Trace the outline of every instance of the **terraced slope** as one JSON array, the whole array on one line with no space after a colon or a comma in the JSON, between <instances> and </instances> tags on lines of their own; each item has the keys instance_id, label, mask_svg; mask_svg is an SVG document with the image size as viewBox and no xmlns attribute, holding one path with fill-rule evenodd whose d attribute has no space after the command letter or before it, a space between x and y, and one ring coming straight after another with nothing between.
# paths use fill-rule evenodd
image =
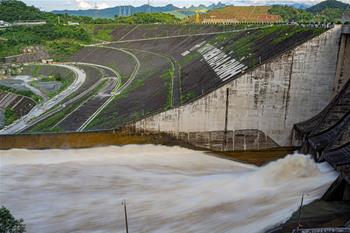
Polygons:
<instances>
[{"instance_id":1,"label":"terraced slope","mask_svg":"<svg viewBox=\"0 0 350 233\"><path fill-rule=\"evenodd\" d=\"M12 112L14 113L14 119L19 119L20 117L25 115L36 105L35 101L25 96L20 96L13 93L8 92L0 91L0 111L6 111L6 109L8 109ZM2 125L0 121L0 129L3 124Z\"/></svg>"},{"instance_id":2,"label":"terraced slope","mask_svg":"<svg viewBox=\"0 0 350 233\"><path fill-rule=\"evenodd\" d=\"M146 52L142 50L127 50L134 54L140 62L140 67L136 75L135 79L121 94L116 96L115 98L100 114L89 126L88 129L95 128L99 129L104 128L109 128L114 124L120 125L126 122L143 116L148 113L163 109L170 108L172 100L171 91L171 87L173 70L171 62L166 58L155 53Z\"/></svg>"},{"instance_id":3,"label":"terraced slope","mask_svg":"<svg viewBox=\"0 0 350 233\"><path fill-rule=\"evenodd\" d=\"M282 20L281 16L277 15L273 15L268 12L271 7L269 6L228 6L223 8L217 9L210 11L206 14L201 15L202 21L208 19L214 21L218 21L227 19L234 20L238 22L278 22Z\"/></svg>"},{"instance_id":4,"label":"terraced slope","mask_svg":"<svg viewBox=\"0 0 350 233\"><path fill-rule=\"evenodd\" d=\"M147 115L189 102L215 89L243 73L247 70L253 68L323 32L323 29L314 29L291 26L266 26L261 28L220 34L209 34L181 37L173 37L157 39L123 41L99 45L101 46L125 49L133 53L143 66L147 66L149 71L139 76L133 81L138 84L132 85L106 107L87 128L89 130L113 128L122 125L127 122L142 118ZM142 53L147 52L158 58L153 62L147 61L151 58L142 57ZM106 56L94 60L112 60ZM127 35L130 38L134 38L132 35L137 29ZM171 81L167 78L162 78L163 74L169 76Z\"/></svg>"},{"instance_id":5,"label":"terraced slope","mask_svg":"<svg viewBox=\"0 0 350 233\"><path fill-rule=\"evenodd\" d=\"M209 33L229 31L234 30L252 27L256 27L257 25L238 24L236 25L207 25L185 24L178 24L174 25L168 24L160 24L138 25L121 25L108 24L104 25L94 25L88 26L89 30L93 35L96 40L111 41L120 41L151 38L173 36L190 35L202 33Z\"/></svg>"},{"instance_id":6,"label":"terraced slope","mask_svg":"<svg viewBox=\"0 0 350 233\"><path fill-rule=\"evenodd\" d=\"M128 54L124 52L107 48L95 47L86 47L82 49L69 60L75 62L81 62L102 65L108 67L114 70L120 74L124 83L131 74L136 64L135 60ZM114 74L107 73L112 76ZM109 71L104 71L107 72Z\"/></svg>"}]
</instances>

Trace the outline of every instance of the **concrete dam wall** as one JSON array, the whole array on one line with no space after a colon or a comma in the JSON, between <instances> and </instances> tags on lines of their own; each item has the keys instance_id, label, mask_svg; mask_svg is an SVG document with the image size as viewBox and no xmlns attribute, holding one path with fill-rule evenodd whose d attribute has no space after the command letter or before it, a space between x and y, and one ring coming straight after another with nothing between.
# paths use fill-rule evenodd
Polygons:
<instances>
[{"instance_id":1,"label":"concrete dam wall","mask_svg":"<svg viewBox=\"0 0 350 233\"><path fill-rule=\"evenodd\" d=\"M198 146L216 150L260 149L281 146L290 146L293 125L310 118L322 110L330 101L337 89L336 79L337 63L340 48L341 26L336 27L316 37L254 69L229 82L212 92L188 104L160 113L130 124L126 126L140 132L164 132Z\"/></svg>"}]
</instances>

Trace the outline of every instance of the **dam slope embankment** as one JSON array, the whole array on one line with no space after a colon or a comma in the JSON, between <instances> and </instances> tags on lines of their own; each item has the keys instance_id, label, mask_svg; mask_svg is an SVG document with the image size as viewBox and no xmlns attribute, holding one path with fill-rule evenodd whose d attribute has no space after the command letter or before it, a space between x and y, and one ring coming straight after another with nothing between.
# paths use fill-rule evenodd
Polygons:
<instances>
[{"instance_id":1,"label":"dam slope embankment","mask_svg":"<svg viewBox=\"0 0 350 233\"><path fill-rule=\"evenodd\" d=\"M280 146L290 146L292 129L294 124L310 118L322 110L330 101L334 92L338 55L340 48L341 26L337 26L324 33L269 61L253 70L249 71L199 99L185 105L157 114L127 125L131 129L142 132L164 132L201 147L217 150L238 150L270 148Z\"/></svg>"}]
</instances>

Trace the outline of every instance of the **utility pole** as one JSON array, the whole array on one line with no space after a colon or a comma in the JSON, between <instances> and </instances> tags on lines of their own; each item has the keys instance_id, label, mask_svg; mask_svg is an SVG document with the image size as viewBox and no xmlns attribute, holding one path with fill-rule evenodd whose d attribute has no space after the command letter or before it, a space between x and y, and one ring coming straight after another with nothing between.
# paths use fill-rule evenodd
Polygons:
<instances>
[{"instance_id":1,"label":"utility pole","mask_svg":"<svg viewBox=\"0 0 350 233\"><path fill-rule=\"evenodd\" d=\"M126 205L126 201L124 200L122 203L122 204L124 207L124 213L125 223L126 233L129 233L128 224L127 209Z\"/></svg>"},{"instance_id":2,"label":"utility pole","mask_svg":"<svg viewBox=\"0 0 350 233\"><path fill-rule=\"evenodd\" d=\"M227 88L226 91L226 97L225 114L225 123L224 134L223 151L226 151L227 150L227 146L228 142L227 144L228 132L228 116L229 100L229 88Z\"/></svg>"},{"instance_id":3,"label":"utility pole","mask_svg":"<svg viewBox=\"0 0 350 233\"><path fill-rule=\"evenodd\" d=\"M298 233L301 227L300 220L301 222L301 216L303 203L304 197L304 192L303 192L301 201L299 210L298 221L297 231L296 232Z\"/></svg>"}]
</instances>

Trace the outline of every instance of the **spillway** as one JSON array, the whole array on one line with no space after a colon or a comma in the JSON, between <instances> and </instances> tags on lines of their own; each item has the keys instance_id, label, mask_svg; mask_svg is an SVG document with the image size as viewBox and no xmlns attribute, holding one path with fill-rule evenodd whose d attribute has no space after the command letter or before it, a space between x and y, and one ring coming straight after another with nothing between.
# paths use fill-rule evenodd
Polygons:
<instances>
[{"instance_id":1,"label":"spillway","mask_svg":"<svg viewBox=\"0 0 350 233\"><path fill-rule=\"evenodd\" d=\"M94 232L98 233L125 232L122 201L126 199L129 222L129 232L156 232L160 233L181 232L220 232L247 233L262 232L288 219L299 207L302 193L306 193L304 205L321 197L338 175L327 163L317 164L308 155L294 154L260 167L214 157L204 152L175 147L148 145L129 145L121 147L114 146L89 149L69 150L9 150L0 152L0 205L5 205L16 218L23 218L28 232L45 233Z\"/></svg>"}]
</instances>

